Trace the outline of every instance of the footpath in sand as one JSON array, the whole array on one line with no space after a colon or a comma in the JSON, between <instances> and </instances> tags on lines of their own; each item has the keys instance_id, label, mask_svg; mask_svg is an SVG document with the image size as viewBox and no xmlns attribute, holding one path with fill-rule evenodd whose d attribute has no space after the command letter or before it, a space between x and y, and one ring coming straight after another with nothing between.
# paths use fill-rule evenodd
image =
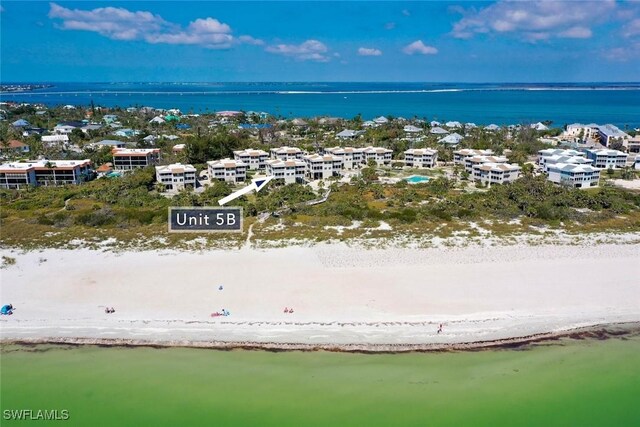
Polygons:
<instances>
[{"instance_id":1,"label":"footpath in sand","mask_svg":"<svg viewBox=\"0 0 640 427\"><path fill-rule=\"evenodd\" d=\"M355 346L360 349L379 346L414 346L482 342L559 332L592 325L640 321L640 245L534 246L364 250L335 244L303 248L189 252L106 252L87 250L46 250L38 252L3 251L3 255L15 257L16 263L1 270L1 304L12 303L16 308L14 315L0 318L1 340L41 340L150 342L168 344L221 346L236 343L261 343L286 349L288 344L311 346ZM230 316L211 317L212 312L229 310ZM116 308L113 314L104 313L105 306ZM284 307L293 308L294 313L284 313Z\"/></svg>"}]
</instances>

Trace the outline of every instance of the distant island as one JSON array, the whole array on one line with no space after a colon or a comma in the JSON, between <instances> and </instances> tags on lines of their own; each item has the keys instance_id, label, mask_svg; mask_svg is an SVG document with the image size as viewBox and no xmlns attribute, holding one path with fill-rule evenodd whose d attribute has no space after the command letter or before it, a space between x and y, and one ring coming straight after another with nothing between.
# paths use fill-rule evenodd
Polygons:
<instances>
[{"instance_id":1,"label":"distant island","mask_svg":"<svg viewBox=\"0 0 640 427\"><path fill-rule=\"evenodd\" d=\"M54 87L54 85L50 84L2 84L0 87L0 93L7 92L22 92L31 91L39 89L44 89Z\"/></svg>"}]
</instances>

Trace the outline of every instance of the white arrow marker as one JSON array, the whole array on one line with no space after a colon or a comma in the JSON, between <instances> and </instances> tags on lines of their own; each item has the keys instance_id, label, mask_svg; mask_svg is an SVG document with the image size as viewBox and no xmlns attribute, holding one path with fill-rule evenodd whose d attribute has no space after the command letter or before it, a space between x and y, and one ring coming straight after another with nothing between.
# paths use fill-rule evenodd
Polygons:
<instances>
[{"instance_id":1,"label":"white arrow marker","mask_svg":"<svg viewBox=\"0 0 640 427\"><path fill-rule=\"evenodd\" d=\"M273 176L269 176L264 178L257 178L252 180L252 183L241 189L219 200L219 205L223 206L229 202L246 194L254 190L257 192L266 186L266 184L274 178Z\"/></svg>"}]
</instances>

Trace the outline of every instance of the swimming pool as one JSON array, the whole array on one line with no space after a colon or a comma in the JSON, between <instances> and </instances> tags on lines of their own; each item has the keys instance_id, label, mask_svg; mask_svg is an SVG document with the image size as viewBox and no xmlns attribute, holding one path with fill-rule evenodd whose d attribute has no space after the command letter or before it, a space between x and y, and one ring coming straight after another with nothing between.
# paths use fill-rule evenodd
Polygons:
<instances>
[{"instance_id":1,"label":"swimming pool","mask_svg":"<svg viewBox=\"0 0 640 427\"><path fill-rule=\"evenodd\" d=\"M429 177L418 175L414 175L404 179L411 184L423 183L429 181L430 179Z\"/></svg>"}]
</instances>

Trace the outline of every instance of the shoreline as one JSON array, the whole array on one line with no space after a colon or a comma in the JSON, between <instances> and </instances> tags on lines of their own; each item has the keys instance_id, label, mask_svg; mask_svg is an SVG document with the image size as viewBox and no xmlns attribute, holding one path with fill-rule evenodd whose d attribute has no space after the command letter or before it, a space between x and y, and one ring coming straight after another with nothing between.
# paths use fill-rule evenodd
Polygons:
<instances>
[{"instance_id":1,"label":"shoreline","mask_svg":"<svg viewBox=\"0 0 640 427\"><path fill-rule=\"evenodd\" d=\"M634 322L606 323L574 328L561 331L547 332L524 336L494 340L441 344L318 344L261 342L192 341L141 340L116 338L84 338L80 337L66 338L40 338L4 339L0 340L0 346L13 345L24 346L47 345L94 346L114 348L121 347L148 347L160 349L169 348L187 348L217 350L222 351L243 350L277 352L294 351L311 352L318 351L365 354L393 354L417 352L421 353L521 349L534 345L543 345L553 343L563 339L586 340L590 339L599 340L640 336L640 321Z\"/></svg>"}]
</instances>

